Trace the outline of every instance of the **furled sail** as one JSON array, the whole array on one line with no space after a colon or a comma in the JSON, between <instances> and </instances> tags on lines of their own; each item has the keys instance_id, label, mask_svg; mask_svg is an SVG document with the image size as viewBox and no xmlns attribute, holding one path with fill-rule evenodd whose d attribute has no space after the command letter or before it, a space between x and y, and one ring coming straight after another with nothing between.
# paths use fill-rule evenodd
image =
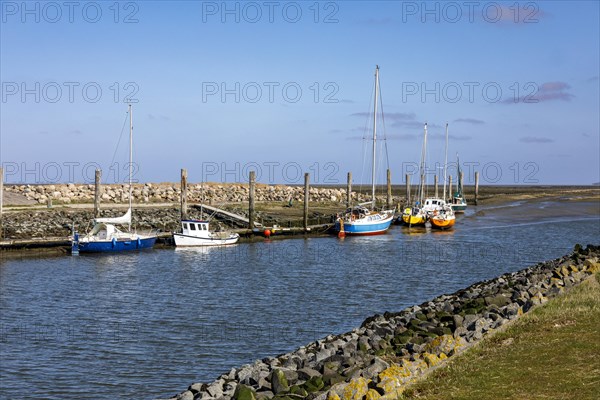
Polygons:
<instances>
[{"instance_id":1,"label":"furled sail","mask_svg":"<svg viewBox=\"0 0 600 400\"><path fill-rule=\"evenodd\" d=\"M130 224L131 222L131 208L129 208L127 212L122 216L121 217L105 218L98 218L94 220L94 223L100 223L118 225L123 225Z\"/></svg>"}]
</instances>

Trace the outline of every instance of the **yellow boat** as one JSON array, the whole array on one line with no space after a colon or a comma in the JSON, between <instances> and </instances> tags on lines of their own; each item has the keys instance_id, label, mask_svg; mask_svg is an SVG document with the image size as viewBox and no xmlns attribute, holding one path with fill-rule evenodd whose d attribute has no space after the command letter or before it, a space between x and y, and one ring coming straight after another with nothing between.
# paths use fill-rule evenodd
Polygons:
<instances>
[{"instance_id":1,"label":"yellow boat","mask_svg":"<svg viewBox=\"0 0 600 400\"><path fill-rule=\"evenodd\" d=\"M425 214L424 214L419 210L415 210L415 213L410 207L406 207L402 215L402 220L406 225L413 226L425 225L427 219Z\"/></svg>"},{"instance_id":2,"label":"yellow boat","mask_svg":"<svg viewBox=\"0 0 600 400\"><path fill-rule=\"evenodd\" d=\"M446 207L439 211L435 211L433 216L431 216L430 221L432 228L439 229L449 229L453 227L455 223L455 215L451 207Z\"/></svg>"}]
</instances>

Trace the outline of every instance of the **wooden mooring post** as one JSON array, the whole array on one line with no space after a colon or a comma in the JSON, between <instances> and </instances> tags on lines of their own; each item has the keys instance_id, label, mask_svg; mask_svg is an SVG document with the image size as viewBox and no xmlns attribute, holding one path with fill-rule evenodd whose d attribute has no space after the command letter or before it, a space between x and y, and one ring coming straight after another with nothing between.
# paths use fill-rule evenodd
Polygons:
<instances>
[{"instance_id":1,"label":"wooden mooring post","mask_svg":"<svg viewBox=\"0 0 600 400\"><path fill-rule=\"evenodd\" d=\"M347 193L346 206L348 209L351 205L352 189L352 173L350 172L348 172L347 177Z\"/></svg>"},{"instance_id":2,"label":"wooden mooring post","mask_svg":"<svg viewBox=\"0 0 600 400\"><path fill-rule=\"evenodd\" d=\"M249 229L254 229L255 207L255 183L256 175L255 171L250 171L249 174Z\"/></svg>"},{"instance_id":3,"label":"wooden mooring post","mask_svg":"<svg viewBox=\"0 0 600 400\"><path fill-rule=\"evenodd\" d=\"M406 192L406 205L407 207L410 203L411 192L410 181L410 174L406 174L405 176Z\"/></svg>"},{"instance_id":4,"label":"wooden mooring post","mask_svg":"<svg viewBox=\"0 0 600 400\"><path fill-rule=\"evenodd\" d=\"M479 180L479 173L477 170L475 173L475 187L474 204L477 205L478 203L478 198Z\"/></svg>"},{"instance_id":5,"label":"wooden mooring post","mask_svg":"<svg viewBox=\"0 0 600 400\"><path fill-rule=\"evenodd\" d=\"M434 175L434 188L435 196L433 197L437 198L439 197L438 194L438 176L436 175Z\"/></svg>"},{"instance_id":6,"label":"wooden mooring post","mask_svg":"<svg viewBox=\"0 0 600 400\"><path fill-rule=\"evenodd\" d=\"M3 192L4 174L3 167L0 166L0 240L4 239L3 238Z\"/></svg>"},{"instance_id":7,"label":"wooden mooring post","mask_svg":"<svg viewBox=\"0 0 600 400\"><path fill-rule=\"evenodd\" d=\"M391 208L392 198L391 175L391 170L389 169L387 169L387 194L386 209L388 210Z\"/></svg>"},{"instance_id":8,"label":"wooden mooring post","mask_svg":"<svg viewBox=\"0 0 600 400\"><path fill-rule=\"evenodd\" d=\"M94 218L98 218L100 216L100 212L101 190L101 170L96 168L95 173L95 182L94 203Z\"/></svg>"},{"instance_id":9,"label":"wooden mooring post","mask_svg":"<svg viewBox=\"0 0 600 400\"><path fill-rule=\"evenodd\" d=\"M309 173L305 173L304 178L304 204L303 223L303 227L306 232L308 228L308 223L309 201L309 183L310 175Z\"/></svg>"},{"instance_id":10,"label":"wooden mooring post","mask_svg":"<svg viewBox=\"0 0 600 400\"><path fill-rule=\"evenodd\" d=\"M181 171L181 186L180 188L181 192L180 196L181 204L181 219L183 220L188 219L187 193L187 169L182 168Z\"/></svg>"}]
</instances>

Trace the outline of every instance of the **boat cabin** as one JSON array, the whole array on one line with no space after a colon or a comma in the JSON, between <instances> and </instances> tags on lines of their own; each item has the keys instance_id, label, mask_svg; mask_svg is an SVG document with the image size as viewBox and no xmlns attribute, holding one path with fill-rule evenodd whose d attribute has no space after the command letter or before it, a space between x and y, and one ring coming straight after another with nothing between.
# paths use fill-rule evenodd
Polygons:
<instances>
[{"instance_id":1,"label":"boat cabin","mask_svg":"<svg viewBox=\"0 0 600 400\"><path fill-rule=\"evenodd\" d=\"M427 212L429 212L439 210L446 206L446 202L442 199L434 198L426 198L422 207L422 209Z\"/></svg>"},{"instance_id":2,"label":"boat cabin","mask_svg":"<svg viewBox=\"0 0 600 400\"><path fill-rule=\"evenodd\" d=\"M182 232L184 235L197 236L208 236L209 230L209 221L191 220L182 220Z\"/></svg>"}]
</instances>

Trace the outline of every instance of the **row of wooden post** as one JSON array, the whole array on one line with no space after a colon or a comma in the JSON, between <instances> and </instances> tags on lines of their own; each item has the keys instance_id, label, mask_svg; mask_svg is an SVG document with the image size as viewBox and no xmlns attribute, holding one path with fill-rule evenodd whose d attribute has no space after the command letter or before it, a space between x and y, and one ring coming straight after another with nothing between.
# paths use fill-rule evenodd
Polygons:
<instances>
[{"instance_id":1,"label":"row of wooden post","mask_svg":"<svg viewBox=\"0 0 600 400\"><path fill-rule=\"evenodd\" d=\"M254 230L255 210L255 192L256 176L255 171L250 171L249 176L249 228ZM188 219L187 188L187 169L181 169L181 219ZM308 218L310 190L310 174L305 172L304 179L304 203L303 224L304 230L308 229ZM101 186L101 170L97 169L95 175L94 217L98 217L100 213ZM2 232L3 180L3 168L0 166L0 236ZM388 210L392 205L391 172L388 168L387 173L387 199L386 203ZM347 178L347 187L346 206L350 207L352 203L351 199L352 187L352 173L348 171ZM411 197L410 175L406 173L406 197L408 203ZM477 205L479 180L479 172L475 172L475 205ZM438 196L438 180L436 175L434 181L436 197ZM452 191L452 175L449 179L450 194ZM463 172L459 177L460 183L462 186Z\"/></svg>"}]
</instances>

